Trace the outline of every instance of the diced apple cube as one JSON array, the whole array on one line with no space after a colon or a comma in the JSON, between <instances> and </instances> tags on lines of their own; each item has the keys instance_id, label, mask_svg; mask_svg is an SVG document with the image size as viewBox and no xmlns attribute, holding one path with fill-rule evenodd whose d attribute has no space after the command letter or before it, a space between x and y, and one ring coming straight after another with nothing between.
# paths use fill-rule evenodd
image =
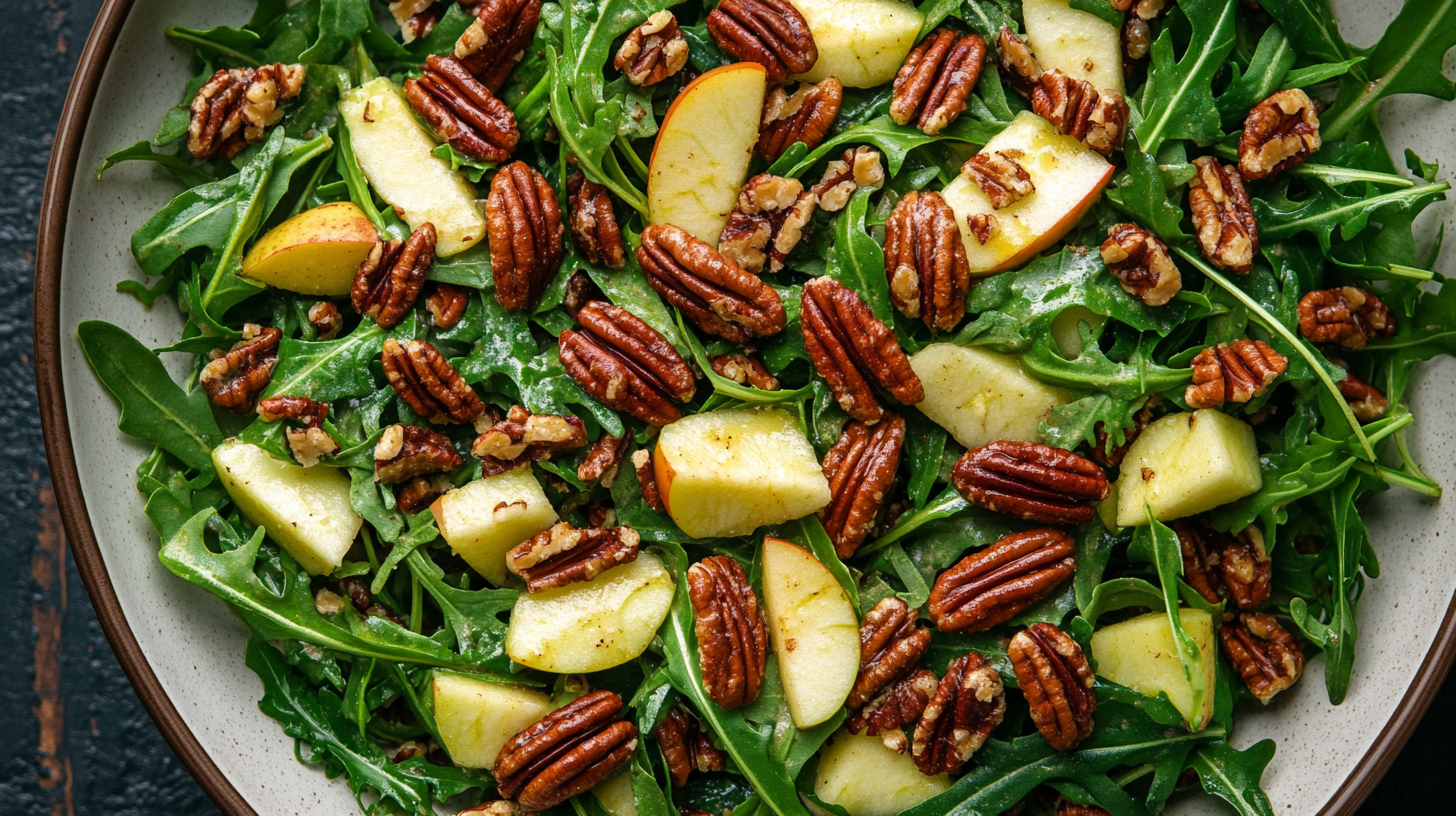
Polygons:
<instances>
[{"instance_id":1,"label":"diced apple cube","mask_svg":"<svg viewBox=\"0 0 1456 816\"><path fill-rule=\"evenodd\" d=\"M897 0L790 0L804 17L814 37L819 57L812 70L795 78L818 82L831 76L838 78L846 87L867 88L886 83L894 78L915 43L923 22L923 16L913 5Z\"/></svg>"},{"instance_id":2,"label":"diced apple cube","mask_svg":"<svg viewBox=\"0 0 1456 816\"><path fill-rule=\"evenodd\" d=\"M1151 696L1163 691L1191 727L1201 728L1209 722L1213 710L1217 655L1213 648L1214 634L1212 616L1205 611L1181 607L1179 611L1181 626L1195 642L1201 654L1205 693L1200 709L1194 710L1194 693L1179 657L1171 623L1166 612L1151 613L1101 628L1094 633L1091 642L1091 651L1096 663L1096 673L1114 682Z\"/></svg>"},{"instance_id":3,"label":"diced apple cube","mask_svg":"<svg viewBox=\"0 0 1456 816\"><path fill-rule=\"evenodd\" d=\"M242 263L242 274L261 283L307 295L341 296L348 294L358 267L378 240L378 233L363 211L351 202L343 201L324 204L293 216L268 232L249 250Z\"/></svg>"},{"instance_id":4,"label":"diced apple cube","mask_svg":"<svg viewBox=\"0 0 1456 816\"><path fill-rule=\"evenodd\" d=\"M859 626L853 605L834 575L807 550L779 538L765 537L762 552L762 585L769 632L790 714L797 728L808 728L829 719L842 708L859 672Z\"/></svg>"},{"instance_id":5,"label":"diced apple cube","mask_svg":"<svg viewBox=\"0 0 1456 816\"><path fill-rule=\"evenodd\" d=\"M1124 92L1124 82L1121 31L1093 13L1071 8L1069 0L1023 0L1022 9L1026 27L1027 41L1044 71L1058 70L1074 79L1087 81L1100 91Z\"/></svg>"},{"instance_id":6,"label":"diced apple cube","mask_svg":"<svg viewBox=\"0 0 1456 816\"><path fill-rule=\"evenodd\" d=\"M362 519L352 508L349 497L351 481L341 470L325 467L307 468L275 458L261 447L233 439L223 443L213 450L212 459L224 487L246 517L266 530L268 535L312 575L330 574L339 566L362 527Z\"/></svg>"},{"instance_id":7,"label":"diced apple cube","mask_svg":"<svg viewBox=\"0 0 1456 816\"><path fill-rule=\"evenodd\" d=\"M491 768L504 744L517 733L539 720L552 710L551 700L545 692L525 687L495 683L458 674L437 671L433 677L431 705L443 746L456 764L470 768Z\"/></svg>"},{"instance_id":8,"label":"diced apple cube","mask_svg":"<svg viewBox=\"0 0 1456 816\"><path fill-rule=\"evenodd\" d=\"M1139 526L1147 523L1146 503L1161 522L1198 514L1257 492L1263 484L1260 463L1252 427L1239 420L1212 409L1166 416L1148 425L1129 449L1123 461L1118 484L1118 526Z\"/></svg>"},{"instance_id":9,"label":"diced apple cube","mask_svg":"<svg viewBox=\"0 0 1456 816\"><path fill-rule=\"evenodd\" d=\"M998 440L1038 441L1037 428L1052 408L1071 401L1072 395L1067 390L1046 385L1028 376L1015 355L1002 354L980 348L941 343L927 346L911 358L911 366L924 385L925 399L916 406L925 416L943 427L964 447L975 448Z\"/></svg>"},{"instance_id":10,"label":"diced apple cube","mask_svg":"<svg viewBox=\"0 0 1456 816\"><path fill-rule=\"evenodd\" d=\"M440 497L431 507L441 534L454 550L473 568L496 586L503 586L509 583L504 554L511 548L555 523L559 518L529 467L523 467L514 471L473 481Z\"/></svg>"},{"instance_id":11,"label":"diced apple cube","mask_svg":"<svg viewBox=\"0 0 1456 816\"><path fill-rule=\"evenodd\" d=\"M947 775L926 776L920 772L909 753L901 754L885 746L881 738L841 730L821 749L813 792L821 801L841 807L852 816L894 816L947 790L952 782Z\"/></svg>"}]
</instances>

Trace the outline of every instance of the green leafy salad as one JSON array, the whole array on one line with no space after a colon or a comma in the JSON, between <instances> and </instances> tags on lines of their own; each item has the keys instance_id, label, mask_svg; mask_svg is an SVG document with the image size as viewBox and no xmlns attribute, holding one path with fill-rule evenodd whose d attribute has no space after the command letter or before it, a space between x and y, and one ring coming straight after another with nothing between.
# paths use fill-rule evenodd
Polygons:
<instances>
[{"instance_id":1,"label":"green leafy salad","mask_svg":"<svg viewBox=\"0 0 1456 816\"><path fill-rule=\"evenodd\" d=\"M1450 191L1437 166L1382 138L1378 103L1401 93L1456 99L1440 67L1456 39L1456 1L1410 0L1372 48L1346 44L1326 0L402 0L261 0L242 27L166 30L197 70L155 135L105 160L152 162L184 188L131 237L139 271L116 288L152 309L175 303L186 323L176 342L153 350L110 322L82 322L77 336L97 377L121 406L120 430L155 445L136 473L166 568L227 603L253 630L244 658L264 684L260 708L297 741L299 759L345 781L366 814L545 812L583 816L1033 816L1148 816L1181 797L1211 795L1245 816L1277 812L1260 785L1275 742L1236 748L1235 719L1289 691L1320 655L1329 704L1346 699L1359 644L1357 604L1380 563L1360 511L1387 488L1442 495L1409 454L1407 393L1416 364L1456 350L1456 289L1432 269L1441 247L1416 221ZM181 383L162 365L191 360Z\"/></svg>"}]
</instances>

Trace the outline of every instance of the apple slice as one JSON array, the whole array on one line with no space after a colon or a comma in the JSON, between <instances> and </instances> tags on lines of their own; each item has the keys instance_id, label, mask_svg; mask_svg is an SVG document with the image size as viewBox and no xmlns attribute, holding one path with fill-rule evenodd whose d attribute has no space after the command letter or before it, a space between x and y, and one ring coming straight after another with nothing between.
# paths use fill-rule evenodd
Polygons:
<instances>
[{"instance_id":1,"label":"apple slice","mask_svg":"<svg viewBox=\"0 0 1456 816\"><path fill-rule=\"evenodd\" d=\"M1025 374L1016 355L1002 354L979 348L940 343L927 346L910 359L911 366L924 385L925 399L916 406L925 416L948 430L958 443L968 448L975 448L999 440L1039 442L1038 427L1052 408L1072 401L1072 392L1042 383Z\"/></svg>"},{"instance_id":2,"label":"apple slice","mask_svg":"<svg viewBox=\"0 0 1456 816\"><path fill-rule=\"evenodd\" d=\"M897 0L790 0L807 21L818 50L818 60L810 71L794 78L817 82L832 76L838 78L845 87L867 88L883 84L894 78L915 43L923 22L923 15L911 5Z\"/></svg>"},{"instance_id":3,"label":"apple slice","mask_svg":"<svg viewBox=\"0 0 1456 816\"><path fill-rule=\"evenodd\" d=\"M1253 430L1248 424L1212 409L1166 416L1148 425L1126 452L1117 486L1118 503L1117 524L1123 526L1147 525L1147 504L1156 519L1166 521L1195 515L1255 493L1262 487L1261 465Z\"/></svg>"},{"instance_id":4,"label":"apple slice","mask_svg":"<svg viewBox=\"0 0 1456 816\"><path fill-rule=\"evenodd\" d=\"M1119 29L1092 13L1071 8L1069 0L1023 0L1022 6L1028 43L1044 71L1058 70L1074 79L1087 81L1100 91L1124 92L1124 80L1121 35Z\"/></svg>"},{"instance_id":5,"label":"apple slice","mask_svg":"<svg viewBox=\"0 0 1456 816\"><path fill-rule=\"evenodd\" d=\"M1170 620L1165 612L1150 613L1097 630L1091 638L1091 651L1096 663L1096 673L1114 682L1152 696L1164 691L1191 728L1201 728L1210 721L1215 699L1214 689L1217 658L1213 649L1214 633L1212 617L1208 612L1187 608L1179 608L1180 622L1202 654L1205 692L1201 708L1195 711L1193 691L1179 658Z\"/></svg>"},{"instance_id":6,"label":"apple slice","mask_svg":"<svg viewBox=\"0 0 1456 816\"><path fill-rule=\"evenodd\" d=\"M860 646L858 621L851 600L832 573L809 552L790 542L766 536L762 551L762 586L769 631L790 715L798 729L808 728L827 720L843 707L859 671Z\"/></svg>"},{"instance_id":7,"label":"apple slice","mask_svg":"<svg viewBox=\"0 0 1456 816\"><path fill-rule=\"evenodd\" d=\"M242 275L264 284L307 295L337 297L348 293L358 267L378 239L378 233L363 211L351 202L345 201L325 204L303 212L283 222L264 235L245 256L242 263Z\"/></svg>"},{"instance_id":8,"label":"apple slice","mask_svg":"<svg viewBox=\"0 0 1456 816\"><path fill-rule=\"evenodd\" d=\"M433 677L430 702L443 746L456 764L470 768L491 768L504 744L517 733L539 720L554 708L547 693L525 687L491 682L453 673L437 671Z\"/></svg>"},{"instance_id":9,"label":"apple slice","mask_svg":"<svg viewBox=\"0 0 1456 816\"><path fill-rule=\"evenodd\" d=\"M1060 134L1050 122L1030 112L1022 112L984 147L981 153L1001 152L1015 155L1034 183L1036 191L997 211L980 187L966 175L958 176L942 193L953 211L965 245L971 274L981 275L1018 268L1052 245L1075 226L1095 202L1115 171L1105 158L1076 139ZM965 219L972 214L994 216L996 225L984 246L972 233Z\"/></svg>"},{"instance_id":10,"label":"apple slice","mask_svg":"<svg viewBox=\"0 0 1456 816\"><path fill-rule=\"evenodd\" d=\"M765 68L755 63L737 63L710 70L692 82L675 98L660 127L650 161L647 193L651 223L671 223L706 242L715 245L742 188L757 139L766 82Z\"/></svg>"},{"instance_id":11,"label":"apple slice","mask_svg":"<svg viewBox=\"0 0 1456 816\"><path fill-rule=\"evenodd\" d=\"M629 767L590 788L590 792L609 816L638 816L632 784L632 771Z\"/></svg>"},{"instance_id":12,"label":"apple slice","mask_svg":"<svg viewBox=\"0 0 1456 816\"><path fill-rule=\"evenodd\" d=\"M919 771L910 753L899 753L885 746L881 738L839 730L820 751L814 790L819 800L842 808L853 816L895 816L947 790L952 785L948 775L926 776Z\"/></svg>"},{"instance_id":13,"label":"apple slice","mask_svg":"<svg viewBox=\"0 0 1456 816\"><path fill-rule=\"evenodd\" d=\"M447 493L435 501L431 508L441 534L456 553L474 569L496 586L504 586L510 581L504 558L508 550L555 523L559 518L530 469L526 466L510 472L476 480Z\"/></svg>"},{"instance_id":14,"label":"apple slice","mask_svg":"<svg viewBox=\"0 0 1456 816\"><path fill-rule=\"evenodd\" d=\"M340 469L322 467L309 468L276 459L263 448L231 438L213 450L212 459L224 487L246 517L260 526L311 575L327 575L339 567L362 526L362 519L352 508L349 497L351 481Z\"/></svg>"},{"instance_id":15,"label":"apple slice","mask_svg":"<svg viewBox=\"0 0 1456 816\"><path fill-rule=\"evenodd\" d=\"M357 162L374 191L397 210L412 230L429 221L437 231L436 256L452 256L477 243L485 236L486 224L478 206L476 190L459 174L450 169L449 163L432 154L438 144L414 116L397 86L386 77L379 77L342 94L339 107Z\"/></svg>"}]
</instances>

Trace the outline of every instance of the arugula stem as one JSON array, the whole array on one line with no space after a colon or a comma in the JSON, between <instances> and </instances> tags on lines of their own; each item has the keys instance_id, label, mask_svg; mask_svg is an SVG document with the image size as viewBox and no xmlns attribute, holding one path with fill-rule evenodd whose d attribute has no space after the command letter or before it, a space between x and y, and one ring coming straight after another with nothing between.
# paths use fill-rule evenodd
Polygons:
<instances>
[{"instance_id":1,"label":"arugula stem","mask_svg":"<svg viewBox=\"0 0 1456 816\"><path fill-rule=\"evenodd\" d=\"M373 658L361 658L353 671L362 673L360 679L360 693L357 695L355 717L361 736L365 736L369 719L369 712L367 702L367 690L376 662ZM351 680L355 679L351 675Z\"/></svg>"},{"instance_id":2,"label":"arugula stem","mask_svg":"<svg viewBox=\"0 0 1456 816\"><path fill-rule=\"evenodd\" d=\"M440 738L437 725L431 712L422 702L417 691L410 682L400 663L392 662L388 664L403 692L407 705L421 725L425 727L438 744L443 744Z\"/></svg>"},{"instance_id":3,"label":"arugula stem","mask_svg":"<svg viewBox=\"0 0 1456 816\"><path fill-rule=\"evenodd\" d=\"M1125 787L1132 782L1156 770L1154 765L1150 763L1145 763L1129 769L1119 774L1114 775L1110 777L1112 782L1119 787Z\"/></svg>"},{"instance_id":4,"label":"arugula stem","mask_svg":"<svg viewBox=\"0 0 1456 816\"><path fill-rule=\"evenodd\" d=\"M325 160L319 162L289 213L289 217L296 215L307 209L309 200L316 190L320 180L330 163Z\"/></svg>"},{"instance_id":5,"label":"arugula stem","mask_svg":"<svg viewBox=\"0 0 1456 816\"><path fill-rule=\"evenodd\" d=\"M1415 187L1416 181L1399 175L1323 164L1304 163L1283 172L1293 176L1310 177L1317 178L1331 184L1340 184L1358 182L1367 182L1401 188ZM1215 154L1227 160L1238 160L1237 146L1227 142L1221 142L1215 148Z\"/></svg>"},{"instance_id":6,"label":"arugula stem","mask_svg":"<svg viewBox=\"0 0 1456 816\"><path fill-rule=\"evenodd\" d=\"M1355 462L1352 467L1354 470L1379 479L1389 484L1400 486L1419 494L1434 498L1440 498L1443 492L1441 486L1427 479L1418 478L1401 471L1396 470L1379 465L1361 462Z\"/></svg>"},{"instance_id":7,"label":"arugula stem","mask_svg":"<svg viewBox=\"0 0 1456 816\"><path fill-rule=\"evenodd\" d=\"M258 66L260 63L239 51L225 47L213 41L197 35L188 30L176 27L170 27L165 30L166 37L194 44L227 56L242 64L249 66Z\"/></svg>"},{"instance_id":8,"label":"arugula stem","mask_svg":"<svg viewBox=\"0 0 1456 816\"><path fill-rule=\"evenodd\" d=\"M643 183L647 183L649 179L649 170L636 151L632 148L629 138L619 135L616 139L616 145L618 150L627 157L628 164Z\"/></svg>"},{"instance_id":9,"label":"arugula stem","mask_svg":"<svg viewBox=\"0 0 1456 816\"><path fill-rule=\"evenodd\" d=\"M893 528L876 540L856 551L857 556L867 555L878 551L902 539L923 525L940 519L949 517L972 506L950 486L940 496L918 511L901 517Z\"/></svg>"},{"instance_id":10,"label":"arugula stem","mask_svg":"<svg viewBox=\"0 0 1456 816\"><path fill-rule=\"evenodd\" d=\"M1435 273L1432 271L1396 264L1392 264L1387 267L1388 273L1395 277L1420 281L1429 281L1434 279Z\"/></svg>"},{"instance_id":11,"label":"arugula stem","mask_svg":"<svg viewBox=\"0 0 1456 816\"><path fill-rule=\"evenodd\" d=\"M549 93L550 85L550 73L546 72L537 83L527 94L518 101L514 108L515 111L526 110L538 102L541 98Z\"/></svg>"},{"instance_id":12,"label":"arugula stem","mask_svg":"<svg viewBox=\"0 0 1456 816\"><path fill-rule=\"evenodd\" d=\"M1434 485L1440 490L1440 485L1427 476L1417 462L1415 462L1409 451L1406 441L1406 429L1402 428L1395 435L1396 445L1404 463L1404 471L1411 476Z\"/></svg>"},{"instance_id":13,"label":"arugula stem","mask_svg":"<svg viewBox=\"0 0 1456 816\"><path fill-rule=\"evenodd\" d=\"M416 633L421 633L423 612L423 595L421 583L411 571L411 609L409 623L410 630Z\"/></svg>"}]
</instances>

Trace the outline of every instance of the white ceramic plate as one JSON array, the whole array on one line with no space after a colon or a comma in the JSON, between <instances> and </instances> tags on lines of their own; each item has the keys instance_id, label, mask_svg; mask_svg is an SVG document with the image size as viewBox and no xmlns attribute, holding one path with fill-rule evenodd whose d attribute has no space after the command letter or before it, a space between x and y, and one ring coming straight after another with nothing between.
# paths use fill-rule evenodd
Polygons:
<instances>
[{"instance_id":1,"label":"white ceramic plate","mask_svg":"<svg viewBox=\"0 0 1456 816\"><path fill-rule=\"evenodd\" d=\"M188 52L163 38L165 26L241 25L252 14L252 0L108 0L83 54L55 143L41 229L36 290L37 372L51 466L78 564L112 645L165 736L222 809L231 814L349 814L357 811L347 786L295 761L292 740L257 708L262 686L243 663L246 628L219 600L171 575L157 560L158 543L135 486L134 470L150 449L117 432L118 409L87 368L73 330L80 321L100 318L120 325L151 346L175 341L183 323L170 301L146 311L135 299L115 292L116 282L139 276L128 249L131 232L179 190L173 181L145 164L122 164L98 182L94 174L105 154L152 136L163 112L176 102L190 74ZM1369 585L1360 607L1358 660L1347 702L1336 708L1326 702L1322 659L1314 659L1304 679L1266 711L1242 713L1234 742L1242 747L1269 736L1280 746L1264 783L1280 815L1353 813L1396 754L1446 674L1456 643L1450 628L1456 574L1456 504L1425 502L1395 490L1379 498L1368 520L1384 573ZM1422 369L1411 405L1418 419L1409 441L1433 479L1456 488L1456 361L1443 359ZM1387 141L1398 150L1408 145L1448 169L1456 166L1456 106L1419 96L1388 100L1381 109ZM1372 44L1399 9L1401 0L1334 0L1344 34L1356 46ZM1432 207L1421 227L1430 234L1441 218L1456 232L1456 208L1449 202ZM1221 812L1215 805L1189 801L1185 812ZM1449 250L1437 269L1456 274Z\"/></svg>"}]
</instances>

